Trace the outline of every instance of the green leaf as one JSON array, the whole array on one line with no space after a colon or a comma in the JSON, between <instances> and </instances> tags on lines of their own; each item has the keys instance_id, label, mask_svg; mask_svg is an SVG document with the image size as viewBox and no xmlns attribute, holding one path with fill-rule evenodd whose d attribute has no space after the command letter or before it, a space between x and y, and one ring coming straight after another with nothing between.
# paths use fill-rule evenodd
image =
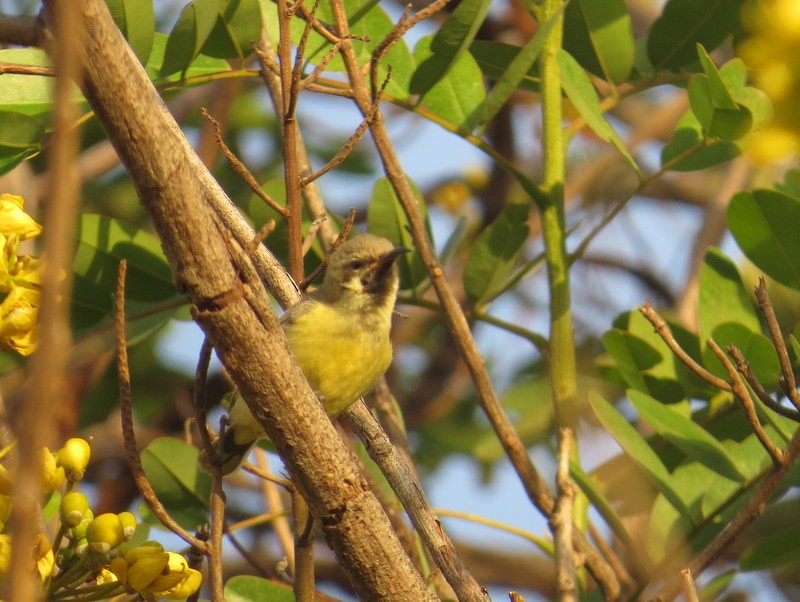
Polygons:
<instances>
[{"instance_id":1,"label":"green leaf","mask_svg":"<svg viewBox=\"0 0 800 602\"><path fill-rule=\"evenodd\" d=\"M669 441L689 457L707 466L716 472L734 481L742 481L747 477L719 441L693 421L682 416L665 405L645 394L634 390L628 390L628 397L641 417L657 433Z\"/></svg>"},{"instance_id":2,"label":"green leaf","mask_svg":"<svg viewBox=\"0 0 800 602\"><path fill-rule=\"evenodd\" d=\"M671 476L658 456L636 430L612 405L596 393L592 392L588 398L593 411L604 428L619 444L630 458L640 467L669 502L684 516L692 516L684 500L683 492L676 488Z\"/></svg>"},{"instance_id":3,"label":"green leaf","mask_svg":"<svg viewBox=\"0 0 800 602\"><path fill-rule=\"evenodd\" d=\"M701 349L705 349L708 339L712 337L715 328L722 323L738 323L753 332L760 332L760 323L751 299L745 289L738 271L734 263L718 249L713 247L708 250L700 273L698 301L699 336Z\"/></svg>"},{"instance_id":4,"label":"green leaf","mask_svg":"<svg viewBox=\"0 0 800 602\"><path fill-rule=\"evenodd\" d=\"M45 135L45 126L40 120L33 116L23 113L0 110L0 175L10 170L18 164L38 153Z\"/></svg>"},{"instance_id":5,"label":"green leaf","mask_svg":"<svg viewBox=\"0 0 800 602\"><path fill-rule=\"evenodd\" d=\"M566 5L564 17L564 49L571 55L585 68L594 74L614 84L619 84L626 81L632 70L634 59L634 41L630 16L623 0L574 0Z\"/></svg>"},{"instance_id":6,"label":"green leaf","mask_svg":"<svg viewBox=\"0 0 800 602\"><path fill-rule=\"evenodd\" d=\"M536 33L514 57L490 91L488 96L484 102L481 110L472 121L468 129L485 124L492 120L519 87L521 82L525 79L535 63L543 47L552 28L561 18L561 12L559 9L544 25L539 27Z\"/></svg>"},{"instance_id":7,"label":"green leaf","mask_svg":"<svg viewBox=\"0 0 800 602\"><path fill-rule=\"evenodd\" d=\"M2 75L0 90L0 110L24 114L44 118L52 109L53 88L55 79L51 77L7 73ZM43 50L36 48L11 48L0 50L0 62L47 67L53 66L48 56ZM82 95L77 86L71 84L69 97L71 102L80 102L84 100Z\"/></svg>"},{"instance_id":8,"label":"green leaf","mask_svg":"<svg viewBox=\"0 0 800 602\"><path fill-rule=\"evenodd\" d=\"M367 213L367 223L369 232L387 238L396 245L403 246L413 250L414 246L409 227L408 219L392 186L387 178L380 178L374 185ZM424 265L417 252L403 254L397 261L399 269L402 290L410 289L418 290L427 279L427 273ZM429 230L426 205L421 193L414 183L408 180L414 192L421 215Z\"/></svg>"},{"instance_id":9,"label":"green leaf","mask_svg":"<svg viewBox=\"0 0 800 602\"><path fill-rule=\"evenodd\" d=\"M738 107L726 85L716 66L702 45L698 44L697 51L701 66L707 79L710 96L711 104L715 109L725 109L736 110Z\"/></svg>"},{"instance_id":10,"label":"green leaf","mask_svg":"<svg viewBox=\"0 0 800 602\"><path fill-rule=\"evenodd\" d=\"M740 26L739 20L740 10L744 0L709 0L702 2L695 0L669 0L664 7L662 14L652 26L648 40L647 50L650 61L655 68L661 69L677 70L697 63L696 45L700 44L710 51L716 48L730 35L738 30Z\"/></svg>"},{"instance_id":11,"label":"green leaf","mask_svg":"<svg viewBox=\"0 0 800 602\"><path fill-rule=\"evenodd\" d=\"M113 19L123 34L139 60L143 64L147 64L152 49L155 30L155 13L152 0L106 0Z\"/></svg>"},{"instance_id":12,"label":"green leaf","mask_svg":"<svg viewBox=\"0 0 800 602\"><path fill-rule=\"evenodd\" d=\"M199 53L215 26L222 6L222 0L195 0L186 5L169 35L166 47L163 63L160 70L160 76L166 76L186 70L194 59Z\"/></svg>"},{"instance_id":13,"label":"green leaf","mask_svg":"<svg viewBox=\"0 0 800 602\"><path fill-rule=\"evenodd\" d=\"M527 224L529 209L527 204L510 203L503 211L477 238L471 249L464 272L463 278L465 290L468 296L479 304L489 303L503 288L507 280L512 274L522 252L530 230Z\"/></svg>"},{"instance_id":14,"label":"green leaf","mask_svg":"<svg viewBox=\"0 0 800 602\"><path fill-rule=\"evenodd\" d=\"M243 59L252 52L252 43L258 41L262 26L261 8L258 0L225 0L221 6L218 19L202 47L202 52L212 57L224 59L238 58Z\"/></svg>"},{"instance_id":15,"label":"green leaf","mask_svg":"<svg viewBox=\"0 0 800 602\"><path fill-rule=\"evenodd\" d=\"M599 138L614 145L639 175L638 166L622 140L610 124L605 120L600 105L598 95L587 74L572 56L562 49L558 53L557 58L560 70L562 86L567 96L592 130Z\"/></svg>"},{"instance_id":16,"label":"green leaf","mask_svg":"<svg viewBox=\"0 0 800 602\"><path fill-rule=\"evenodd\" d=\"M759 541L746 550L742 555L740 561L740 568L745 571L764 570L772 570L785 564L800 561L800 527L789 527L784 530Z\"/></svg>"},{"instance_id":17,"label":"green leaf","mask_svg":"<svg viewBox=\"0 0 800 602\"><path fill-rule=\"evenodd\" d=\"M223 595L226 602L295 602L295 597L291 586L286 584L274 582L258 577L243 575L239 575L228 580L225 585Z\"/></svg>"},{"instance_id":18,"label":"green leaf","mask_svg":"<svg viewBox=\"0 0 800 602\"><path fill-rule=\"evenodd\" d=\"M162 437L154 440L140 453L143 469L155 492L169 514L184 528L193 529L208 520L207 505L211 490L211 476L201 470L198 465L199 450L195 447L175 438Z\"/></svg>"},{"instance_id":19,"label":"green leaf","mask_svg":"<svg viewBox=\"0 0 800 602\"><path fill-rule=\"evenodd\" d=\"M729 140L736 140L743 137L750 131L753 124L753 119L749 109L742 107L730 109L715 108L713 94L711 89L712 83L706 75L695 75L690 78L687 90L692 111L695 115L703 128L703 133L705 137Z\"/></svg>"},{"instance_id":20,"label":"green leaf","mask_svg":"<svg viewBox=\"0 0 800 602\"><path fill-rule=\"evenodd\" d=\"M85 329L94 326L112 312L119 260L124 258L129 262L126 283L126 306L128 311L138 311L181 299L174 286L171 273L157 238L133 226L111 218L84 213L81 217L78 236L78 243L73 264L75 283L73 298L73 317L77 329Z\"/></svg>"},{"instance_id":21,"label":"green leaf","mask_svg":"<svg viewBox=\"0 0 800 602\"><path fill-rule=\"evenodd\" d=\"M469 51L477 63L485 77L493 82L499 80L522 50L519 46L483 40L474 40L470 46ZM518 88L538 92L540 88L536 64L534 64L522 78L519 82Z\"/></svg>"},{"instance_id":22,"label":"green leaf","mask_svg":"<svg viewBox=\"0 0 800 602\"><path fill-rule=\"evenodd\" d=\"M422 103L430 112L443 118L457 127L460 131L467 132L471 130L486 96L486 91L479 67L469 53L464 53L456 61L448 73L429 89ZM431 35L420 39L414 50L414 58L417 63L421 63L431 56L430 45L433 39Z\"/></svg>"},{"instance_id":23,"label":"green leaf","mask_svg":"<svg viewBox=\"0 0 800 602\"><path fill-rule=\"evenodd\" d=\"M722 595L727 589L732 581L738 574L738 570L732 569L719 574L714 577L698 591L698 597L701 602L712 602L724 599Z\"/></svg>"},{"instance_id":24,"label":"green leaf","mask_svg":"<svg viewBox=\"0 0 800 602\"><path fill-rule=\"evenodd\" d=\"M679 121L673 134L672 140L662 149L661 162L662 167L669 165L669 170L678 171L694 171L707 168L733 159L741 154L741 148L737 143L727 140L721 140L710 142L706 141L702 126L695 115L690 110Z\"/></svg>"},{"instance_id":25,"label":"green leaf","mask_svg":"<svg viewBox=\"0 0 800 602\"><path fill-rule=\"evenodd\" d=\"M727 378L727 372L706 343L711 337L723 350L730 344L737 345L748 359L755 373L764 384L776 382L778 367L776 356L769 342L761 333L760 322L752 301L743 284L735 264L716 248L710 248L701 269L698 300L698 335L700 340L703 362L708 369L720 377Z\"/></svg>"},{"instance_id":26,"label":"green leaf","mask_svg":"<svg viewBox=\"0 0 800 602\"><path fill-rule=\"evenodd\" d=\"M800 199L780 191L764 189L740 192L733 197L729 205L727 215L729 227L739 246L747 257L751 261L761 270L780 283L795 289L800 289L800 237L797 233L797 225L800 221Z\"/></svg>"},{"instance_id":27,"label":"green leaf","mask_svg":"<svg viewBox=\"0 0 800 602\"><path fill-rule=\"evenodd\" d=\"M184 77L189 78L231 71L230 65L226 60L209 57L203 54L197 55L187 68L180 73L175 72L165 77L160 74L168 41L168 35L156 33L152 50L146 70L150 78L157 84L180 81Z\"/></svg>"},{"instance_id":28,"label":"green leaf","mask_svg":"<svg viewBox=\"0 0 800 602\"><path fill-rule=\"evenodd\" d=\"M411 78L409 89L412 94L417 94L422 97L451 70L461 56L466 53L478 30L485 18L491 5L491 0L462 0L457 7L435 35L430 47L432 55L418 65Z\"/></svg>"}]
</instances>

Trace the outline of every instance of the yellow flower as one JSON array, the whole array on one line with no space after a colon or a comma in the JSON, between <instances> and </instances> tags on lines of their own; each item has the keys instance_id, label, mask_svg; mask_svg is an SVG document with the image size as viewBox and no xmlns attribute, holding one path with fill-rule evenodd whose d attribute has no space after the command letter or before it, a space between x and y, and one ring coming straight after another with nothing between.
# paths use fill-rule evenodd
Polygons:
<instances>
[{"instance_id":1,"label":"yellow flower","mask_svg":"<svg viewBox=\"0 0 800 602\"><path fill-rule=\"evenodd\" d=\"M40 295L38 290L21 286L14 286L0 305L0 348L7 348L12 349L23 355L28 355L35 351L38 340L36 325Z\"/></svg>"},{"instance_id":2,"label":"yellow flower","mask_svg":"<svg viewBox=\"0 0 800 602\"><path fill-rule=\"evenodd\" d=\"M54 567L55 561L50 541L47 538L43 533L39 533L36 537L33 550L36 567L40 577L43 581L50 575Z\"/></svg>"},{"instance_id":3,"label":"yellow flower","mask_svg":"<svg viewBox=\"0 0 800 602\"><path fill-rule=\"evenodd\" d=\"M0 232L6 235L12 234L16 234L23 240L37 236L41 233L42 227L31 217L24 212L24 199L20 196L9 194L0 194Z\"/></svg>"},{"instance_id":4,"label":"yellow flower","mask_svg":"<svg viewBox=\"0 0 800 602\"><path fill-rule=\"evenodd\" d=\"M156 595L170 599L184 599L198 590L202 582L202 574L198 571L189 567L187 561L182 555L168 551L169 559L168 563L169 573L155 579L148 589Z\"/></svg>"},{"instance_id":5,"label":"yellow flower","mask_svg":"<svg viewBox=\"0 0 800 602\"><path fill-rule=\"evenodd\" d=\"M50 493L60 486L65 481L65 474L63 468L57 466L54 454L50 452L48 448L43 448L42 453L41 485L43 493Z\"/></svg>"},{"instance_id":6,"label":"yellow flower","mask_svg":"<svg viewBox=\"0 0 800 602\"><path fill-rule=\"evenodd\" d=\"M99 572L96 578L96 583L99 585L110 583L116 583L121 581L113 570L105 567L103 567ZM113 560L121 560L123 565L127 566L122 558L116 558ZM114 562L112 561L112 567Z\"/></svg>"},{"instance_id":7,"label":"yellow flower","mask_svg":"<svg viewBox=\"0 0 800 602\"><path fill-rule=\"evenodd\" d=\"M13 487L13 479L11 475L8 471L4 466L0 465L0 495L8 496L12 493Z\"/></svg>"}]
</instances>

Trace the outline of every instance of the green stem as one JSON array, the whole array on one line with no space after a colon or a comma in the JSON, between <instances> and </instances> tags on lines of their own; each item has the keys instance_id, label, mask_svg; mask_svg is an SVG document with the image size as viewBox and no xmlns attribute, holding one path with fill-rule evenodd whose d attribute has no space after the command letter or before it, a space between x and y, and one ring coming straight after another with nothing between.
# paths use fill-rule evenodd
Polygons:
<instances>
[{"instance_id":1,"label":"green stem","mask_svg":"<svg viewBox=\"0 0 800 602\"><path fill-rule=\"evenodd\" d=\"M560 75L557 56L562 40L562 23L556 23L550 33L540 56L544 169L543 187L548 197L547 203L541 210L542 226L549 286L551 319L549 343L550 361L550 373L555 411L560 426L573 426L570 412L565 408L577 397L575 352L570 301L569 270L569 258L566 247L564 208L565 152ZM543 0L541 20L545 22L562 11L562 0Z\"/></svg>"}]
</instances>

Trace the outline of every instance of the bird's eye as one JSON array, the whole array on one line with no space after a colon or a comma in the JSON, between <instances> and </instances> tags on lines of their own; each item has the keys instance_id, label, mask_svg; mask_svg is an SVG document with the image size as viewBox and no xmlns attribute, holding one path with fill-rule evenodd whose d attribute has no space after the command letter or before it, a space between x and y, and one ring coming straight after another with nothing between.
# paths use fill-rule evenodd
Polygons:
<instances>
[{"instance_id":1,"label":"bird's eye","mask_svg":"<svg viewBox=\"0 0 800 602\"><path fill-rule=\"evenodd\" d=\"M358 270L363 267L364 263L363 261L359 260L354 260L350 262L349 267L353 270Z\"/></svg>"}]
</instances>

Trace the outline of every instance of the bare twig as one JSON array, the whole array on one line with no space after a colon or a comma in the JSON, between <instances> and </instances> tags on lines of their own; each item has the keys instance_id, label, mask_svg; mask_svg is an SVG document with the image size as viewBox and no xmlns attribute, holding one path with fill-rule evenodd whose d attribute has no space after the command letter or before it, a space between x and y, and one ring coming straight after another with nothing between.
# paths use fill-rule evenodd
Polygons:
<instances>
[{"instance_id":1,"label":"bare twig","mask_svg":"<svg viewBox=\"0 0 800 602\"><path fill-rule=\"evenodd\" d=\"M779 465L785 461L783 451L771 441L761 425L752 399L739 374L731 361L713 339L708 339L708 346L723 365L731 380L731 391L739 401L743 408L748 422L762 445L771 457L774 464Z\"/></svg>"},{"instance_id":2,"label":"bare twig","mask_svg":"<svg viewBox=\"0 0 800 602\"><path fill-rule=\"evenodd\" d=\"M747 361L740 350L734 345L729 345L728 350L733 358L737 368L751 388L756 394L760 401L770 409L778 414L800 423L800 412L792 408L784 406L775 400L766 392Z\"/></svg>"},{"instance_id":3,"label":"bare twig","mask_svg":"<svg viewBox=\"0 0 800 602\"><path fill-rule=\"evenodd\" d=\"M313 532L314 519L310 512L307 504L301 495L295 490L292 495L292 511L295 528L295 569L293 586L296 602L313 602L315 590Z\"/></svg>"},{"instance_id":4,"label":"bare twig","mask_svg":"<svg viewBox=\"0 0 800 602\"><path fill-rule=\"evenodd\" d=\"M33 65L27 65L10 63L0 62L0 75L5 74L13 74L38 76L55 77L55 71L52 67L48 67Z\"/></svg>"},{"instance_id":5,"label":"bare twig","mask_svg":"<svg viewBox=\"0 0 800 602\"><path fill-rule=\"evenodd\" d=\"M273 521L273 528L289 566L289 571L292 575L296 574L295 567L295 558L294 543L289 520L282 514ZM285 509L275 481L271 478L260 478L262 491L267 509L274 513L283 513ZM260 470L271 476L266 451L256 446L255 453Z\"/></svg>"},{"instance_id":6,"label":"bare twig","mask_svg":"<svg viewBox=\"0 0 800 602\"><path fill-rule=\"evenodd\" d=\"M210 460L210 464L212 479L212 487L210 503L211 517L210 537L203 552L208 560L210 589L213 602L224 602L223 589L222 554L225 508L225 496L222 486L222 475L220 463L213 445L207 425L206 406L206 389L209 365L213 348L208 339L204 338L200 351L195 376L195 384L193 400L195 419L200 435L204 450Z\"/></svg>"},{"instance_id":7,"label":"bare twig","mask_svg":"<svg viewBox=\"0 0 800 602\"><path fill-rule=\"evenodd\" d=\"M386 477L390 485L408 514L435 562L460 600L488 600L488 596L474 579L439 522L428 502L421 487L400 455L362 402L358 402L346 410L344 414L350 425L365 445L365 449Z\"/></svg>"},{"instance_id":8,"label":"bare twig","mask_svg":"<svg viewBox=\"0 0 800 602\"><path fill-rule=\"evenodd\" d=\"M519 593L514 591L510 591L512 592L509 592L509 596L510 602L526 602L526 599Z\"/></svg>"},{"instance_id":9,"label":"bare twig","mask_svg":"<svg viewBox=\"0 0 800 602\"><path fill-rule=\"evenodd\" d=\"M373 97L375 96L378 88L377 84L379 75L378 72L380 62L393 45L401 39L404 34L417 24L431 16L445 7L450 0L436 0L419 11L412 18L410 15L412 4L407 4L404 8L403 14L397 23L385 38L377 45L373 51L370 63L370 79Z\"/></svg>"},{"instance_id":10,"label":"bare twig","mask_svg":"<svg viewBox=\"0 0 800 602\"><path fill-rule=\"evenodd\" d=\"M642 314L653 326L655 330L673 353L682 363L701 379L714 387L723 391L731 392L731 385L726 381L709 372L686 353L674 338L668 326L658 315L648 301L640 310Z\"/></svg>"},{"instance_id":11,"label":"bare twig","mask_svg":"<svg viewBox=\"0 0 800 602\"><path fill-rule=\"evenodd\" d=\"M572 438L572 431L568 428L560 428L558 435L558 453L557 494L554 510L549 519L550 525L554 540L557 585L558 591L558 599L563 602L577 601L576 557L573 542L572 530L573 526L573 504L575 492L575 487L569 476L570 443Z\"/></svg>"},{"instance_id":12,"label":"bare twig","mask_svg":"<svg viewBox=\"0 0 800 602\"><path fill-rule=\"evenodd\" d=\"M219 122L213 117L210 114L206 108L201 108L201 113L211 124L214 129L216 141L220 149L228 160L235 172L240 175L254 193L281 216L286 216L286 208L282 206L275 201L263 190L247 167L241 162L224 142Z\"/></svg>"},{"instance_id":13,"label":"bare twig","mask_svg":"<svg viewBox=\"0 0 800 602\"><path fill-rule=\"evenodd\" d=\"M356 214L355 209L351 209L350 213L342 229L332 244L322 262L301 282L299 286L301 290L305 291L310 285L327 267L330 255L347 240L350 231L355 220Z\"/></svg>"},{"instance_id":14,"label":"bare twig","mask_svg":"<svg viewBox=\"0 0 800 602\"><path fill-rule=\"evenodd\" d=\"M800 395L797 390L797 384L787 349L770 299L767 290L765 278L761 276L755 291L757 302L765 318L779 361L783 378L781 382L787 396L795 407L800 411Z\"/></svg>"},{"instance_id":15,"label":"bare twig","mask_svg":"<svg viewBox=\"0 0 800 602\"><path fill-rule=\"evenodd\" d=\"M156 517L169 529L189 544L207 553L207 545L181 527L168 513L157 497L144 472L136 443L133 420L130 373L129 369L125 328L125 279L127 263L123 258L119 265L115 306L117 365L119 376L120 403L121 421L126 457L133 479L145 502Z\"/></svg>"},{"instance_id":16,"label":"bare twig","mask_svg":"<svg viewBox=\"0 0 800 602\"><path fill-rule=\"evenodd\" d=\"M390 80L390 72L380 90L376 93L374 102L355 131L329 162L314 173L302 178L301 185L304 186L314 181L338 166L344 161L361 139L373 120L374 120L379 108L379 104L385 90L385 87Z\"/></svg>"},{"instance_id":17,"label":"bare twig","mask_svg":"<svg viewBox=\"0 0 800 602\"><path fill-rule=\"evenodd\" d=\"M322 213L316 217L310 225L303 239L302 250L304 258L310 250L312 246L317 233L323 222L327 221L328 217L327 213Z\"/></svg>"},{"instance_id":18,"label":"bare twig","mask_svg":"<svg viewBox=\"0 0 800 602\"><path fill-rule=\"evenodd\" d=\"M691 570L687 569L683 569L681 572L681 576L683 580L683 587L684 593L687 602L699 602L699 600L692 575Z\"/></svg>"}]
</instances>

